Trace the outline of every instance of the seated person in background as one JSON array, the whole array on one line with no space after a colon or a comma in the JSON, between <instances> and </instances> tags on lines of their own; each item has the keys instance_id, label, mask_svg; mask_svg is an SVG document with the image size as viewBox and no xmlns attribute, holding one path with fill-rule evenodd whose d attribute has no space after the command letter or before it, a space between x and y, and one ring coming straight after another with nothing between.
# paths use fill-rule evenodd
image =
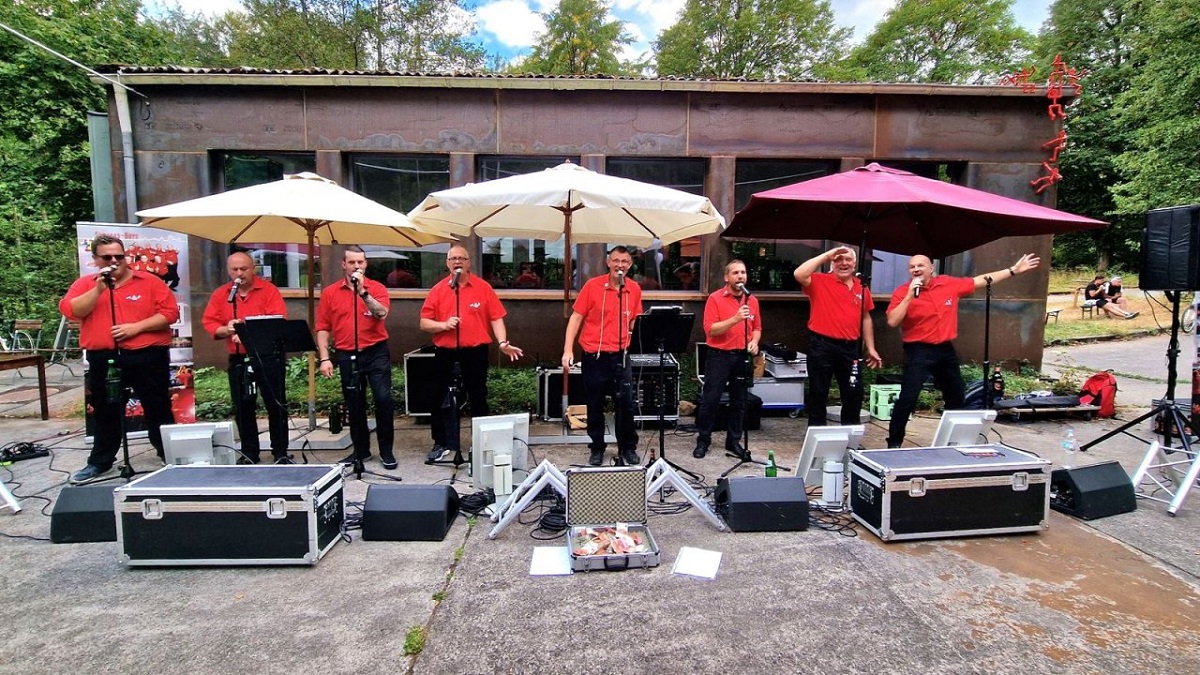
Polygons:
<instances>
[{"instance_id":1,"label":"seated person in background","mask_svg":"<svg viewBox=\"0 0 1200 675\"><path fill-rule=\"evenodd\" d=\"M1128 305L1126 300L1123 295L1122 281L1120 276L1113 276L1105 288L1105 296L1109 302L1115 304L1123 311L1128 312Z\"/></svg>"},{"instance_id":2,"label":"seated person in background","mask_svg":"<svg viewBox=\"0 0 1200 675\"><path fill-rule=\"evenodd\" d=\"M408 270L404 263L397 263L395 269L387 274L385 285L390 288L416 288L420 286L415 276Z\"/></svg>"},{"instance_id":3,"label":"seated person in background","mask_svg":"<svg viewBox=\"0 0 1200 675\"><path fill-rule=\"evenodd\" d=\"M513 282L513 288L541 288L543 284L541 276L535 268L534 263L521 263L520 272Z\"/></svg>"},{"instance_id":4,"label":"seated person in background","mask_svg":"<svg viewBox=\"0 0 1200 675\"><path fill-rule=\"evenodd\" d=\"M1093 301L1096 309L1101 310L1117 318L1131 319L1137 316L1137 312L1130 313L1121 308L1117 303L1110 302L1106 293L1105 275L1099 274L1084 288L1085 301Z\"/></svg>"},{"instance_id":5,"label":"seated person in background","mask_svg":"<svg viewBox=\"0 0 1200 675\"><path fill-rule=\"evenodd\" d=\"M676 268L674 272L682 290L694 290L698 288L697 269L696 263L688 263L683 264Z\"/></svg>"}]
</instances>

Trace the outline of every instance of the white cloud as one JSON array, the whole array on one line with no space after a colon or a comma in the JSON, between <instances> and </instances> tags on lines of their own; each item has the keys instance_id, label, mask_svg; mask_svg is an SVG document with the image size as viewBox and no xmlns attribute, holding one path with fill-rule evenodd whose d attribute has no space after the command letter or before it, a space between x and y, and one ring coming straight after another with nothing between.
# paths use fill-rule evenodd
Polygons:
<instances>
[{"instance_id":1,"label":"white cloud","mask_svg":"<svg viewBox=\"0 0 1200 675\"><path fill-rule=\"evenodd\" d=\"M493 36L497 42L508 48L519 49L531 47L536 34L546 28L540 15L523 0L498 0L498 1L480 5L476 10L479 31ZM539 4L555 4L542 0Z\"/></svg>"},{"instance_id":2,"label":"white cloud","mask_svg":"<svg viewBox=\"0 0 1200 675\"><path fill-rule=\"evenodd\" d=\"M685 4L685 0L615 0L612 10L614 14L629 22L636 22L643 28L643 32L649 40L655 40L660 32L676 22L679 12ZM639 18L646 17L640 21L628 15L635 12Z\"/></svg>"},{"instance_id":3,"label":"white cloud","mask_svg":"<svg viewBox=\"0 0 1200 675\"><path fill-rule=\"evenodd\" d=\"M211 17L224 15L228 11L243 11L241 0L145 0L143 4L148 14L155 15L163 11L177 6L189 14L203 14Z\"/></svg>"}]
</instances>

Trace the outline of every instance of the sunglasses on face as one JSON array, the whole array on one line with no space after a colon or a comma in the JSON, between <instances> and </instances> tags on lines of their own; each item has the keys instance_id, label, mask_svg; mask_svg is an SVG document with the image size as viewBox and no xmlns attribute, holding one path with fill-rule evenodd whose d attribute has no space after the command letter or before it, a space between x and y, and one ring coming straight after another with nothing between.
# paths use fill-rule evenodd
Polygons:
<instances>
[{"instance_id":1,"label":"sunglasses on face","mask_svg":"<svg viewBox=\"0 0 1200 675\"><path fill-rule=\"evenodd\" d=\"M94 256L109 262L120 261L124 260L126 258L125 254L114 254L102 255L98 254Z\"/></svg>"}]
</instances>

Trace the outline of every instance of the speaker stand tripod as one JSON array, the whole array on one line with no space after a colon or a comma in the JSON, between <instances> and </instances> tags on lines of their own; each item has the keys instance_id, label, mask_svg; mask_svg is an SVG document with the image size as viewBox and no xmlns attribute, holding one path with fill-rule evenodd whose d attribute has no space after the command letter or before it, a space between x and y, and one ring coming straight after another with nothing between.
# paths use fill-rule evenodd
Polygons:
<instances>
[{"instance_id":1,"label":"speaker stand tripod","mask_svg":"<svg viewBox=\"0 0 1200 675\"><path fill-rule=\"evenodd\" d=\"M1170 500L1144 495L1144 497L1169 503L1168 514L1174 516L1182 505L1188 493L1200 474L1200 458L1194 450L1187 429L1188 425L1174 402L1177 379L1177 359L1180 351L1178 337L1180 325L1180 291L1165 291L1172 304L1172 316L1171 335L1167 351L1168 367L1168 385L1164 398L1149 411L1092 441L1081 446L1079 451L1084 451L1118 434L1123 433L1141 441L1146 440L1128 431L1145 420L1158 416L1162 425L1162 443L1151 442L1148 451L1133 478L1133 483L1136 489L1146 477L1173 496ZM1191 465L1184 479L1173 494L1167 484L1170 481L1150 475L1151 470L1162 469L1169 471L1177 471L1184 465ZM1162 453L1182 452L1186 458L1167 462ZM1173 437L1177 432L1182 449L1174 449Z\"/></svg>"}]
</instances>

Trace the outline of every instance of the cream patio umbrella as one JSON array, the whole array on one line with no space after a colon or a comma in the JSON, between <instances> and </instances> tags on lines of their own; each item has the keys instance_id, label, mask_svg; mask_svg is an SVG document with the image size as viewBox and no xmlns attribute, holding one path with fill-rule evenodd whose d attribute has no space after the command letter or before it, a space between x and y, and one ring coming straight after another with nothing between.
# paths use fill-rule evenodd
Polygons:
<instances>
[{"instance_id":1,"label":"cream patio umbrella","mask_svg":"<svg viewBox=\"0 0 1200 675\"><path fill-rule=\"evenodd\" d=\"M554 241L565 237L564 302L569 301L572 244L593 243L618 244L648 247L656 243L662 246L687 238L716 232L724 228L725 220L706 197L644 182L596 173L567 161L553 168L433 192L408 214L414 223L423 230L452 237L467 236L529 238Z\"/></svg>"},{"instance_id":2,"label":"cream patio umbrella","mask_svg":"<svg viewBox=\"0 0 1200 675\"><path fill-rule=\"evenodd\" d=\"M142 225L183 233L225 243L278 243L307 244L307 306L310 329L315 319L315 286L314 263L316 246L339 244L371 244L407 248L452 241L453 237L427 233L414 226L405 215L342 187L333 181L312 172L286 175L282 180L238 189L137 212ZM315 358L309 354L309 427L315 427Z\"/></svg>"}]
</instances>

